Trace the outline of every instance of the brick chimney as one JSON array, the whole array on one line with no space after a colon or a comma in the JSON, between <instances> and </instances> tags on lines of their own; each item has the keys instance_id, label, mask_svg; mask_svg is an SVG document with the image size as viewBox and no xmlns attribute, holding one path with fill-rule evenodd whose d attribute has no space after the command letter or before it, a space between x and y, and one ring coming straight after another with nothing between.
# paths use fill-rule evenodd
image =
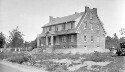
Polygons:
<instances>
[{"instance_id":1,"label":"brick chimney","mask_svg":"<svg viewBox=\"0 0 125 72\"><path fill-rule=\"evenodd\" d=\"M90 8L87 6L85 6L85 14Z\"/></svg>"},{"instance_id":2,"label":"brick chimney","mask_svg":"<svg viewBox=\"0 0 125 72\"><path fill-rule=\"evenodd\" d=\"M93 8L93 11L96 15L97 13L97 8Z\"/></svg>"},{"instance_id":3,"label":"brick chimney","mask_svg":"<svg viewBox=\"0 0 125 72\"><path fill-rule=\"evenodd\" d=\"M49 16L49 22L52 22L54 19L52 16Z\"/></svg>"}]
</instances>

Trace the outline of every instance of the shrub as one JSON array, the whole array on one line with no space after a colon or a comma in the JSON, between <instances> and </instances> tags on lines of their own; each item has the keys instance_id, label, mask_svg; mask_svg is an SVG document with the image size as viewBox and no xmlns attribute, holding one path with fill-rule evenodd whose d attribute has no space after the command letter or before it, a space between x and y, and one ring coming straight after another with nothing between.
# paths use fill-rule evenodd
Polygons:
<instances>
[{"instance_id":1,"label":"shrub","mask_svg":"<svg viewBox=\"0 0 125 72\"><path fill-rule=\"evenodd\" d=\"M98 62L110 61L113 60L113 59L110 54L111 53L105 53L95 52L94 54L90 54L85 60L93 61Z\"/></svg>"},{"instance_id":2,"label":"shrub","mask_svg":"<svg viewBox=\"0 0 125 72\"><path fill-rule=\"evenodd\" d=\"M6 59L12 56L13 54L11 51L9 52L3 52L1 53L0 51L0 59Z\"/></svg>"},{"instance_id":3,"label":"shrub","mask_svg":"<svg viewBox=\"0 0 125 72\"><path fill-rule=\"evenodd\" d=\"M7 59L8 61L17 63L22 64L24 62L26 62L30 60L31 58L31 56L23 53L19 53L15 54Z\"/></svg>"}]
</instances>

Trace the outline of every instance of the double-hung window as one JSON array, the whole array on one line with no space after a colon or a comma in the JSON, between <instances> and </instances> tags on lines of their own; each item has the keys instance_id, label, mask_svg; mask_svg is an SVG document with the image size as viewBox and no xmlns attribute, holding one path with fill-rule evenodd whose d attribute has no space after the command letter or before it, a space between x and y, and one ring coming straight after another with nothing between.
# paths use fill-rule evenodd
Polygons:
<instances>
[{"instance_id":1,"label":"double-hung window","mask_svg":"<svg viewBox=\"0 0 125 72\"><path fill-rule=\"evenodd\" d=\"M85 35L84 38L84 42L87 42L86 37Z\"/></svg>"},{"instance_id":2,"label":"double-hung window","mask_svg":"<svg viewBox=\"0 0 125 72\"><path fill-rule=\"evenodd\" d=\"M66 42L66 36L62 36L62 42Z\"/></svg>"},{"instance_id":3,"label":"double-hung window","mask_svg":"<svg viewBox=\"0 0 125 72\"><path fill-rule=\"evenodd\" d=\"M71 42L74 42L74 35L71 35Z\"/></svg>"},{"instance_id":4,"label":"double-hung window","mask_svg":"<svg viewBox=\"0 0 125 72\"><path fill-rule=\"evenodd\" d=\"M94 40L94 38L95 37L91 36L91 42L95 41Z\"/></svg>"},{"instance_id":5,"label":"double-hung window","mask_svg":"<svg viewBox=\"0 0 125 72\"><path fill-rule=\"evenodd\" d=\"M87 29L87 23L84 24L84 29Z\"/></svg>"}]
</instances>

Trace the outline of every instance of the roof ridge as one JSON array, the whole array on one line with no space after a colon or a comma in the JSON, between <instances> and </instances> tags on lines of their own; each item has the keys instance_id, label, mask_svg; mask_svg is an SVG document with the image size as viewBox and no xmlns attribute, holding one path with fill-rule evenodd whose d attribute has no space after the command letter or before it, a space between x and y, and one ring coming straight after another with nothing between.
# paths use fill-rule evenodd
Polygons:
<instances>
[{"instance_id":1,"label":"roof ridge","mask_svg":"<svg viewBox=\"0 0 125 72\"><path fill-rule=\"evenodd\" d=\"M60 18L62 18L67 17L78 14L85 13L83 12L79 12L81 13L75 12L75 14L65 15L67 16L57 17L53 19Z\"/></svg>"},{"instance_id":2,"label":"roof ridge","mask_svg":"<svg viewBox=\"0 0 125 72\"><path fill-rule=\"evenodd\" d=\"M75 14L68 15L66 16L53 18L53 20L48 22L48 23L43 26L44 27L52 25L54 25L66 22L74 21L80 16L86 12L84 12L76 13L75 11Z\"/></svg>"}]
</instances>

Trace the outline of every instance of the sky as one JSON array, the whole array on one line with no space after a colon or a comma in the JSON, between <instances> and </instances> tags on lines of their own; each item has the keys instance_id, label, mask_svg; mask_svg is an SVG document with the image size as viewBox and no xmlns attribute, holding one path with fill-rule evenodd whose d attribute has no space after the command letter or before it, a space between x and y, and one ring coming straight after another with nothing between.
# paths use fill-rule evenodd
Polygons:
<instances>
[{"instance_id":1,"label":"sky","mask_svg":"<svg viewBox=\"0 0 125 72\"><path fill-rule=\"evenodd\" d=\"M29 41L30 41L34 40L37 36L39 34L42 32L42 26L49 22L49 16L57 17L61 17L73 14L76 12L84 12L85 10L85 6L87 6L91 8L97 8L98 15L102 22L103 22L105 30L106 30L107 34L107 35L112 36L115 32L120 38L120 34L119 31L121 28L125 28L125 0L0 0L0 32L2 32L7 36L9 36L9 31L11 31L17 27L18 26L19 26L19 30L24 34L24 40Z\"/></svg>"}]
</instances>

